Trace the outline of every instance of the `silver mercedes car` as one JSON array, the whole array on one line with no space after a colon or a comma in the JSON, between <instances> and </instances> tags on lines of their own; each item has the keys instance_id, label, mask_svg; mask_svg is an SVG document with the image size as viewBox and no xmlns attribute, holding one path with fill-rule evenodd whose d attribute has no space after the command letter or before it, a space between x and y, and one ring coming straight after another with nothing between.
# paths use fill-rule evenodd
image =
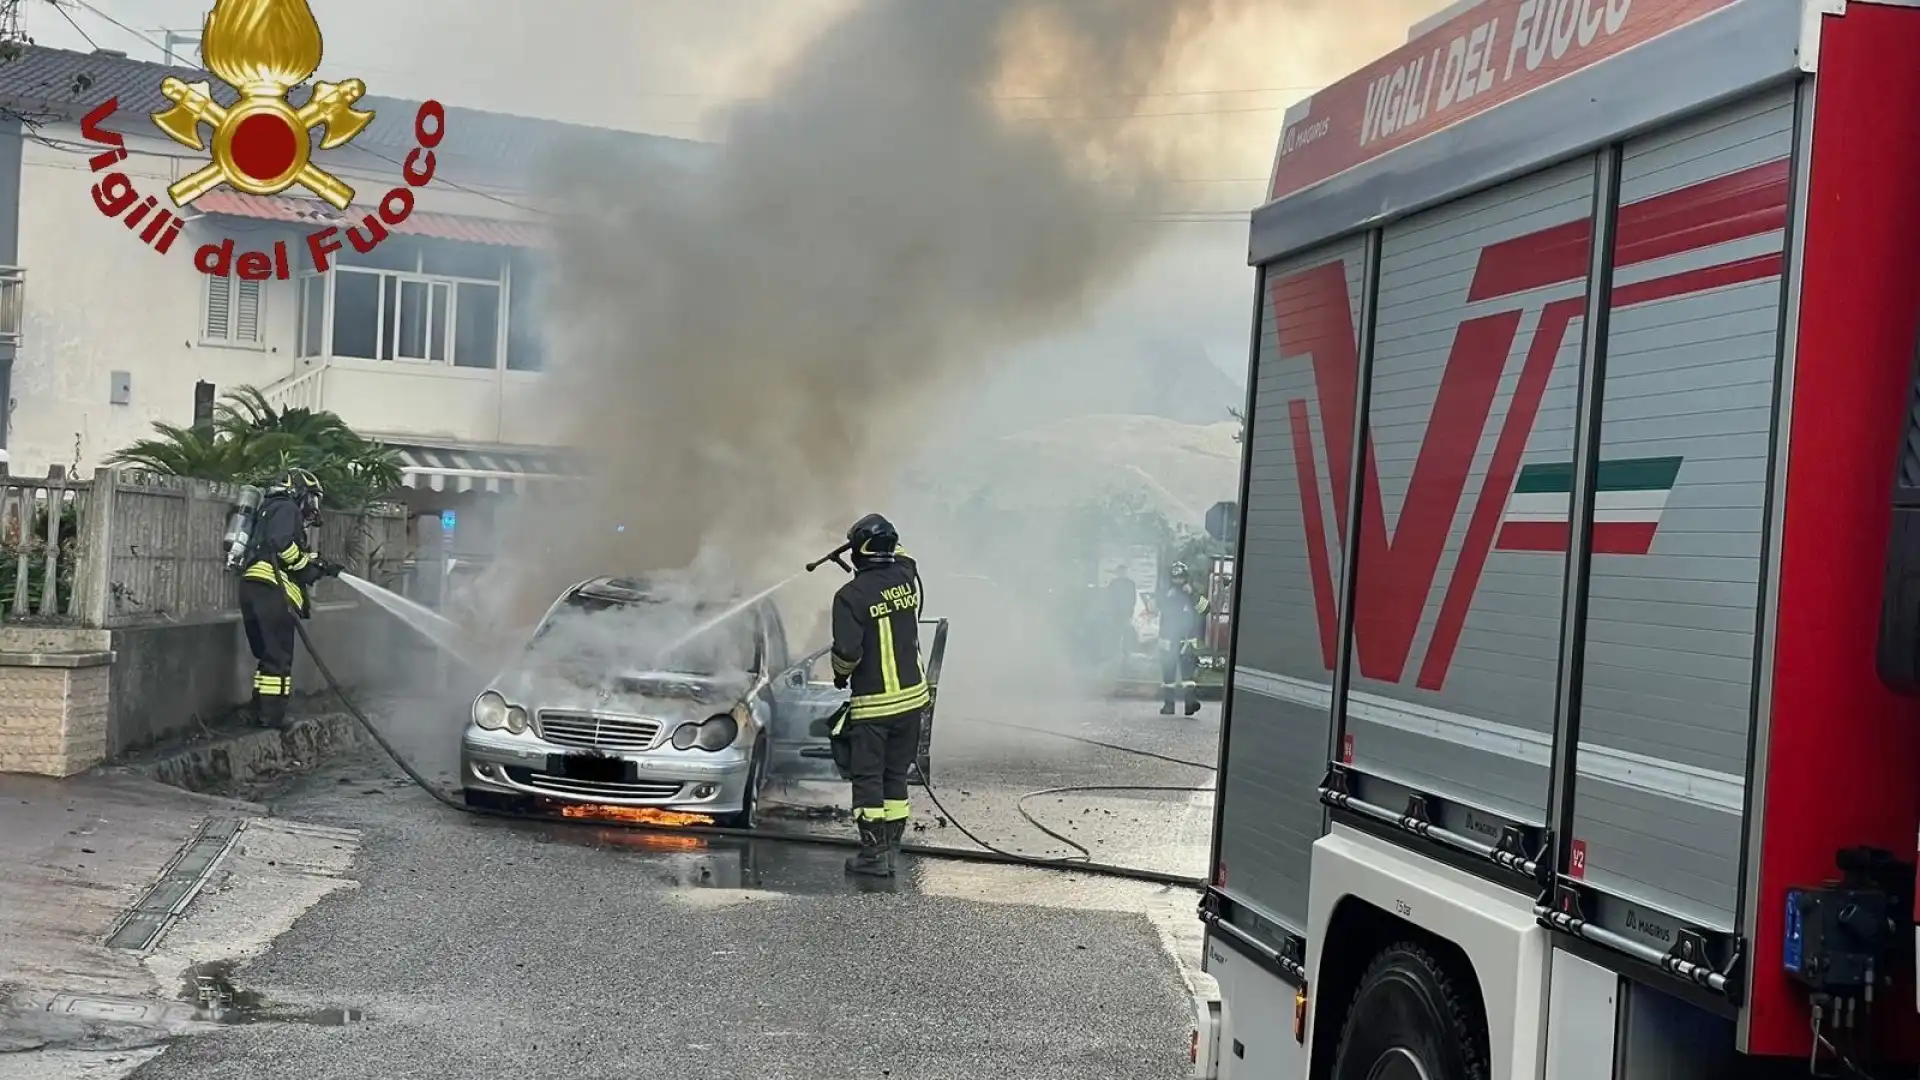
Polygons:
<instances>
[{"instance_id":1,"label":"silver mercedes car","mask_svg":"<svg viewBox=\"0 0 1920 1080\"><path fill-rule=\"evenodd\" d=\"M768 781L845 778L826 737L830 719L847 697L833 688L824 649L793 657L777 608L767 599L748 604L700 600L674 575L644 579L601 577L572 586L549 608L525 648L477 695L462 741L461 782L469 805L570 814L643 817L666 823L753 827ZM935 683L945 639L945 620L935 620L927 672ZM931 737L930 714L918 769L924 776Z\"/></svg>"}]
</instances>

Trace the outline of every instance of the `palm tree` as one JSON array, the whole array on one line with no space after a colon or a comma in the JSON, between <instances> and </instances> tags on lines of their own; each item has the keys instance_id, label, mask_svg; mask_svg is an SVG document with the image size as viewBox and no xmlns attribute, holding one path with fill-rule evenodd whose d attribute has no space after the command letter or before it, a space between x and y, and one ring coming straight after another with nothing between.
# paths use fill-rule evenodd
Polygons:
<instances>
[{"instance_id":1,"label":"palm tree","mask_svg":"<svg viewBox=\"0 0 1920 1080\"><path fill-rule=\"evenodd\" d=\"M125 465L165 474L208 480L264 484L293 466L309 469L322 481L332 507L354 509L386 496L401 485L401 470L394 450L361 437L335 413L302 408L274 409L257 388L242 386L216 404L212 421L189 427L155 423L156 438L143 439L108 457L108 464Z\"/></svg>"}]
</instances>

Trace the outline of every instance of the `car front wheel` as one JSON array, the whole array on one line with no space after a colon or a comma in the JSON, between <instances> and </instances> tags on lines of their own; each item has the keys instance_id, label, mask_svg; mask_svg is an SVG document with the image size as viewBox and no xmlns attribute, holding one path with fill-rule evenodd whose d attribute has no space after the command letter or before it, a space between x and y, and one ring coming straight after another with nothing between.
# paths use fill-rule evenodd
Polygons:
<instances>
[{"instance_id":1,"label":"car front wheel","mask_svg":"<svg viewBox=\"0 0 1920 1080\"><path fill-rule=\"evenodd\" d=\"M1428 951L1411 942L1399 942L1378 954L1362 978L1343 1025L1332 1080L1486 1080L1489 1072L1477 1001Z\"/></svg>"},{"instance_id":2,"label":"car front wheel","mask_svg":"<svg viewBox=\"0 0 1920 1080\"><path fill-rule=\"evenodd\" d=\"M765 764L767 755L765 743L757 744L749 768L742 799L742 809L737 813L725 816L721 821L723 827L742 829L756 829L759 822L759 807L761 791L765 781Z\"/></svg>"}]
</instances>

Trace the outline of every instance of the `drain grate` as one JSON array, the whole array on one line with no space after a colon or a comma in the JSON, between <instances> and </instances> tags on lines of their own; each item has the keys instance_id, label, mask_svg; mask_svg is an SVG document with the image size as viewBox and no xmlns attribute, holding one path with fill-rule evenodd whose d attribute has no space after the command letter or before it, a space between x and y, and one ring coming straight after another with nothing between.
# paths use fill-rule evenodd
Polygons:
<instances>
[{"instance_id":1,"label":"drain grate","mask_svg":"<svg viewBox=\"0 0 1920 1080\"><path fill-rule=\"evenodd\" d=\"M244 823L238 818L215 817L208 819L167 866L154 886L119 919L106 942L108 948L140 952L149 949L192 899L220 859L233 844Z\"/></svg>"}]
</instances>

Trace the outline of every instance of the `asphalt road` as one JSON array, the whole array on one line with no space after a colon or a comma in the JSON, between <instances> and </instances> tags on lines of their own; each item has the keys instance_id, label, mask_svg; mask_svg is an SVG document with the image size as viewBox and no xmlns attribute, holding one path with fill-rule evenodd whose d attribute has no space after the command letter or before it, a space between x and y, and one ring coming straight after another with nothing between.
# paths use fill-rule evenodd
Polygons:
<instances>
[{"instance_id":1,"label":"asphalt road","mask_svg":"<svg viewBox=\"0 0 1920 1080\"><path fill-rule=\"evenodd\" d=\"M1185 1075L1191 1004L1171 936L1191 923L1194 892L1052 871L917 859L892 889L861 888L842 875L843 850L768 841L713 843L568 824L525 824L469 818L436 804L375 752L339 761L269 797L277 816L362 831L356 887L329 895L232 980L273 1018L184 1038L134 1074L142 1080L444 1076L592 1080L652 1075L698 1078L1164 1080ZM969 722L966 708L944 701L936 745L936 789L948 811L990 845L1045 856L1068 851L1024 821L1013 805L1022 791L1075 784L1195 786L1211 781L1204 770ZM1203 799L1180 791L1049 795L1027 801L1031 813L1105 860L1199 876L1204 868L1207 815ZM1196 720L1159 718L1150 702L993 711L993 716L1207 762L1217 737L1216 706ZM449 772L444 728L412 717L399 740L431 774ZM919 804L922 843L969 844L945 815ZM843 832L848 828L800 806L770 827ZM789 798L838 802L843 792L813 790Z\"/></svg>"}]
</instances>

